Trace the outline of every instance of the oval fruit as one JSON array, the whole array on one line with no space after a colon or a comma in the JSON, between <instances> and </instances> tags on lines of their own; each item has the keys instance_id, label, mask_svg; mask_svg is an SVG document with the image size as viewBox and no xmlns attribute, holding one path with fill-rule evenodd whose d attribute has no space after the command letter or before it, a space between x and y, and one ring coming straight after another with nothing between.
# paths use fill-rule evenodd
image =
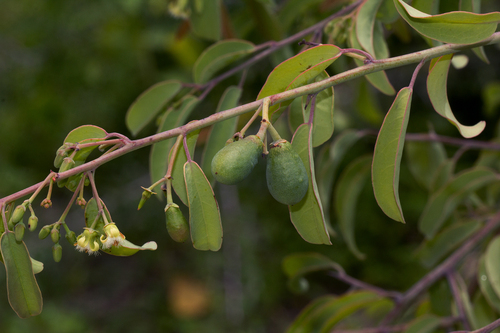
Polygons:
<instances>
[{"instance_id":1,"label":"oval fruit","mask_svg":"<svg viewBox=\"0 0 500 333\"><path fill-rule=\"evenodd\" d=\"M184 216L180 210L178 205L174 203L168 203L165 209L166 220L166 224L167 230L172 239L177 242L184 242L188 237L189 233L189 229L188 224Z\"/></svg>"},{"instance_id":2,"label":"oval fruit","mask_svg":"<svg viewBox=\"0 0 500 333\"><path fill-rule=\"evenodd\" d=\"M214 177L218 182L229 185L235 184L246 178L257 164L259 155L261 155L263 147L262 139L255 135L251 135L241 140L230 143L220 150L214 157L211 164L212 173Z\"/></svg>"},{"instance_id":3,"label":"oval fruit","mask_svg":"<svg viewBox=\"0 0 500 333\"><path fill-rule=\"evenodd\" d=\"M272 143L267 158L267 164L266 175L268 188L272 196L279 202L288 205L293 205L301 201L308 189L309 184L307 172L303 163L300 157L295 151L290 143L285 140L279 140Z\"/></svg>"}]
</instances>

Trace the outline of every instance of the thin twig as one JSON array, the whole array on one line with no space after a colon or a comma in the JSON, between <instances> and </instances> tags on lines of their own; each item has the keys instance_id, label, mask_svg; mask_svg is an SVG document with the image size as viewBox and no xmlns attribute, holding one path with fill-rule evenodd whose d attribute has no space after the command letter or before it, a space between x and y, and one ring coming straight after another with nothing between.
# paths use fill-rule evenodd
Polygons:
<instances>
[{"instance_id":1,"label":"thin twig","mask_svg":"<svg viewBox=\"0 0 500 333\"><path fill-rule=\"evenodd\" d=\"M372 291L380 296L389 298L394 299L397 303L404 295L400 293L395 291L389 291L367 283L350 276L344 272L338 271L334 271L327 274L331 276L352 286L358 288Z\"/></svg>"}]
</instances>

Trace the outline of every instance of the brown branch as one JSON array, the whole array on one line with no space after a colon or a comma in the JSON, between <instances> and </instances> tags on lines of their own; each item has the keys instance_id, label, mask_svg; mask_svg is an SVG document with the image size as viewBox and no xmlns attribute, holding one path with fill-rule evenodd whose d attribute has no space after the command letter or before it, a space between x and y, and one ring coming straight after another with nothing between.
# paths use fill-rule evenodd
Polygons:
<instances>
[{"instance_id":1,"label":"brown branch","mask_svg":"<svg viewBox=\"0 0 500 333\"><path fill-rule=\"evenodd\" d=\"M334 271L327 274L354 287L362 289L369 290L381 296L381 297L385 297L393 299L398 303L403 296L401 293L394 291L389 291L370 284L366 283L355 278L350 276L342 271Z\"/></svg>"}]
</instances>

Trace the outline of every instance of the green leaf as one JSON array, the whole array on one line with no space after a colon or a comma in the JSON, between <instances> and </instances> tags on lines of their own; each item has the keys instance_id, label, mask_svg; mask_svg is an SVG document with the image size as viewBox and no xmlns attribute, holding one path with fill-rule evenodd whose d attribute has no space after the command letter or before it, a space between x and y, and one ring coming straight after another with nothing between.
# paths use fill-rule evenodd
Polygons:
<instances>
[{"instance_id":1,"label":"green leaf","mask_svg":"<svg viewBox=\"0 0 500 333\"><path fill-rule=\"evenodd\" d=\"M371 156L362 156L349 164L345 169L341 175L335 190L335 208L339 226L345 241L349 249L357 258L361 260L365 258L364 254L360 252L356 244L354 234L356 209L360 209L357 205L358 198L370 174Z\"/></svg>"},{"instance_id":2,"label":"green leaf","mask_svg":"<svg viewBox=\"0 0 500 333\"><path fill-rule=\"evenodd\" d=\"M302 124L296 131L291 142L293 149L297 152L305 166L308 173L309 185L307 192L303 199L299 203L289 206L290 218L297 231L305 241L315 244L324 244L331 245L330 239L327 230L322 207L318 194L315 176L312 143L312 139L313 125L307 124Z\"/></svg>"},{"instance_id":3,"label":"green leaf","mask_svg":"<svg viewBox=\"0 0 500 333\"><path fill-rule=\"evenodd\" d=\"M447 158L445 149L442 143L437 141L430 142L407 141L405 147L405 155L407 159L409 170L420 185L430 191L432 183L435 178L438 168Z\"/></svg>"},{"instance_id":4,"label":"green leaf","mask_svg":"<svg viewBox=\"0 0 500 333\"><path fill-rule=\"evenodd\" d=\"M137 98L131 105L128 110L125 118L127 127L131 131L133 136L136 136L139 132L141 130L153 120L171 99L181 90L182 86L180 82L176 80L169 80L160 82L150 87L140 95Z\"/></svg>"},{"instance_id":5,"label":"green leaf","mask_svg":"<svg viewBox=\"0 0 500 333\"><path fill-rule=\"evenodd\" d=\"M165 176L167 169L169 152L174 142L175 138L171 138L152 145L150 156L150 172L151 182L153 183ZM162 118L158 131L158 133L173 129L184 124L188 117L199 102L198 98L191 96L186 96L181 104L178 108L169 110L166 113ZM152 190L157 193L161 193L159 185ZM158 194L159 199L164 195Z\"/></svg>"},{"instance_id":6,"label":"green leaf","mask_svg":"<svg viewBox=\"0 0 500 333\"><path fill-rule=\"evenodd\" d=\"M376 89L383 93L387 95L395 95L395 90L392 85L389 81L385 71L379 71L364 76ZM358 40L356 34L356 30L355 23L353 20L353 25L351 28L351 32L349 35L349 43L351 48L361 49L362 47ZM363 61L358 59L354 59L354 60L358 67L363 65Z\"/></svg>"},{"instance_id":7,"label":"green leaf","mask_svg":"<svg viewBox=\"0 0 500 333\"><path fill-rule=\"evenodd\" d=\"M299 314L289 327L286 332L289 333L310 333L317 332L317 328L314 321L318 319L319 314L323 314L325 316L329 315L327 314L325 315L323 310L326 308L338 298L332 295L325 295L315 299L304 308Z\"/></svg>"},{"instance_id":8,"label":"green leaf","mask_svg":"<svg viewBox=\"0 0 500 333\"><path fill-rule=\"evenodd\" d=\"M302 99L303 98L295 98L291 103L289 107L288 117L289 125L291 132L294 133L300 125L301 125L306 122L304 112L304 105Z\"/></svg>"},{"instance_id":9,"label":"green leaf","mask_svg":"<svg viewBox=\"0 0 500 333\"><path fill-rule=\"evenodd\" d=\"M422 263L427 268L432 267L469 237L481 227L481 223L476 221L471 221L459 224L454 224L436 235L435 237L430 240L425 242L423 246L417 251L417 256Z\"/></svg>"},{"instance_id":10,"label":"green leaf","mask_svg":"<svg viewBox=\"0 0 500 333\"><path fill-rule=\"evenodd\" d=\"M430 197L419 220L419 230L424 234L427 239L432 239L446 220L455 209L468 195L482 187L488 185L497 180L498 177L492 170L481 167L476 167L463 171L455 176L438 191Z\"/></svg>"},{"instance_id":11,"label":"green leaf","mask_svg":"<svg viewBox=\"0 0 500 333\"><path fill-rule=\"evenodd\" d=\"M103 225L104 227L104 221L100 213L95 199L91 198L87 203L86 208L85 206L84 216L86 227L90 229L97 216L98 218L96 224L93 229L96 230L102 234L104 234ZM112 221L109 211L106 206L102 200L100 200L108 222Z\"/></svg>"},{"instance_id":12,"label":"green leaf","mask_svg":"<svg viewBox=\"0 0 500 333\"><path fill-rule=\"evenodd\" d=\"M482 294L478 292L475 296L472 302L472 309L471 313L474 318L473 330L477 330L486 326L498 319L498 316L494 309L490 306L485 298ZM499 333L500 329L498 328L490 332L495 333Z\"/></svg>"},{"instance_id":13,"label":"green leaf","mask_svg":"<svg viewBox=\"0 0 500 333\"><path fill-rule=\"evenodd\" d=\"M500 298L492 287L490 279L487 273L485 264L486 260L486 253L479 259L477 278L480 289L486 300L492 308L496 309L497 312L500 312ZM497 265L495 265L494 270L498 270ZM491 253L489 254L495 256L496 254Z\"/></svg>"},{"instance_id":14,"label":"green leaf","mask_svg":"<svg viewBox=\"0 0 500 333\"><path fill-rule=\"evenodd\" d=\"M312 136L312 146L317 147L321 145L325 142L330 139L333 134L334 130L333 113L334 115L334 91L333 87L330 87L321 91L316 95L315 108L313 119L314 130ZM306 110L305 107L307 100L307 96L303 96L302 101L304 112L304 122L308 122L310 115L310 105ZM312 82L318 82L329 78L328 72L324 71L316 77Z\"/></svg>"},{"instance_id":15,"label":"green leaf","mask_svg":"<svg viewBox=\"0 0 500 333\"><path fill-rule=\"evenodd\" d=\"M480 328L478 325L474 311L469 295L467 286L463 278L459 274L455 274L456 282L458 289L458 295L463 306L466 317L469 323L471 324L472 328L476 329Z\"/></svg>"},{"instance_id":16,"label":"green leaf","mask_svg":"<svg viewBox=\"0 0 500 333\"><path fill-rule=\"evenodd\" d=\"M138 246L124 239L118 246L113 245L113 246L107 249L102 249L100 250L110 255L121 256L130 256L142 250L156 250L157 246L156 242L152 241L146 243L141 246Z\"/></svg>"},{"instance_id":17,"label":"green leaf","mask_svg":"<svg viewBox=\"0 0 500 333\"><path fill-rule=\"evenodd\" d=\"M91 125L82 125L72 130L67 136L64 141L64 143L81 143L79 144L101 141L106 137L108 133L103 129L97 126ZM91 146L78 150L75 154L73 158L75 162L75 166L83 164L89 155L97 146Z\"/></svg>"},{"instance_id":18,"label":"green leaf","mask_svg":"<svg viewBox=\"0 0 500 333\"><path fill-rule=\"evenodd\" d=\"M279 64L269 75L257 98L257 100L301 86L312 82L315 77L321 73L337 59L341 55L340 50L336 45L325 44L310 48L287 60ZM269 115L272 116L279 108L290 104L292 101L287 101L278 105L274 105L269 108Z\"/></svg>"},{"instance_id":19,"label":"green leaf","mask_svg":"<svg viewBox=\"0 0 500 333\"><path fill-rule=\"evenodd\" d=\"M189 204L189 221L192 241L195 249L204 250L218 251L222 243L222 229L219 208L212 189L202 170L196 162L192 161L184 164L184 173Z\"/></svg>"},{"instance_id":20,"label":"green leaf","mask_svg":"<svg viewBox=\"0 0 500 333\"><path fill-rule=\"evenodd\" d=\"M280 5L280 10L278 14L278 20L283 30L287 31L292 23L297 20L301 20L304 12L310 9L315 8L324 0L310 0L306 1L302 0L289 0Z\"/></svg>"},{"instance_id":21,"label":"green leaf","mask_svg":"<svg viewBox=\"0 0 500 333\"><path fill-rule=\"evenodd\" d=\"M436 192L448 182L453 176L455 168L456 163L455 159L450 158L443 161L437 168L432 178L430 185L430 192Z\"/></svg>"},{"instance_id":22,"label":"green leaf","mask_svg":"<svg viewBox=\"0 0 500 333\"><path fill-rule=\"evenodd\" d=\"M230 64L255 51L255 45L247 41L243 40L231 39L233 40L226 40L218 42L207 48L199 57L194 65L193 72L195 83L202 84L208 82L217 72Z\"/></svg>"},{"instance_id":23,"label":"green leaf","mask_svg":"<svg viewBox=\"0 0 500 333\"><path fill-rule=\"evenodd\" d=\"M182 141L177 152L174 163L172 171L172 186L175 192L184 205L188 206L188 201L185 184L184 173L184 165L187 161L187 156ZM190 156L194 157L196 143L200 132L200 128L187 134L186 141L190 154ZM173 146L169 155L169 159L172 158L172 154Z\"/></svg>"},{"instance_id":24,"label":"green leaf","mask_svg":"<svg viewBox=\"0 0 500 333\"><path fill-rule=\"evenodd\" d=\"M395 22L400 16L395 7L393 0L382 0L382 2L377 13L377 19L378 19L385 24L391 24Z\"/></svg>"},{"instance_id":25,"label":"green leaf","mask_svg":"<svg viewBox=\"0 0 500 333\"><path fill-rule=\"evenodd\" d=\"M375 23L377 12L383 0L367 0L359 7L355 21L356 27L356 35L359 42L363 49L365 50L373 56L375 56L373 35L374 31Z\"/></svg>"},{"instance_id":26,"label":"green leaf","mask_svg":"<svg viewBox=\"0 0 500 333\"><path fill-rule=\"evenodd\" d=\"M398 11L405 21L415 30L426 37L446 43L469 44L478 42L488 37L496 31L497 24L500 20L500 12L494 12L487 14L477 14L459 11L436 15L432 15L422 12L407 4L402 0L393 0Z\"/></svg>"},{"instance_id":27,"label":"green leaf","mask_svg":"<svg viewBox=\"0 0 500 333\"><path fill-rule=\"evenodd\" d=\"M31 260L33 272L35 274L41 273L39 272L43 271L44 265L43 263L39 261L32 258L30 258Z\"/></svg>"},{"instance_id":28,"label":"green leaf","mask_svg":"<svg viewBox=\"0 0 500 333\"><path fill-rule=\"evenodd\" d=\"M365 121L371 125L378 127L380 127L383 121L384 115L379 105L378 95L370 88L369 82L365 81L360 81L357 90L357 95L354 103L358 114L361 120Z\"/></svg>"},{"instance_id":29,"label":"green leaf","mask_svg":"<svg viewBox=\"0 0 500 333\"><path fill-rule=\"evenodd\" d=\"M304 278L304 275L314 272L326 270L334 270L340 272L344 272L341 266L327 257L321 254L313 252L309 252L307 253L295 253L284 258L282 262L282 268L285 274L288 278L288 285L293 289L292 287L298 284L297 282Z\"/></svg>"},{"instance_id":30,"label":"green leaf","mask_svg":"<svg viewBox=\"0 0 500 333\"><path fill-rule=\"evenodd\" d=\"M211 172L211 162L216 153L225 146L227 140L231 138L235 132L239 117L234 117L215 123L212 128L205 144L201 166L207 178L213 185L215 181ZM220 100L217 108L217 112L227 110L236 107L241 96L242 89L236 86L230 86L224 92Z\"/></svg>"},{"instance_id":31,"label":"green leaf","mask_svg":"<svg viewBox=\"0 0 500 333\"><path fill-rule=\"evenodd\" d=\"M435 331L439 326L440 322L439 318L433 315L425 315L417 318L411 321L408 328L406 329L404 333L431 333Z\"/></svg>"},{"instance_id":32,"label":"green leaf","mask_svg":"<svg viewBox=\"0 0 500 333\"><path fill-rule=\"evenodd\" d=\"M406 87L399 91L391 107L386 116L379 132L375 146L372 167L372 181L375 197L379 206L388 217L400 222L405 223L399 197L399 180L400 166L410 110L410 106L412 97L412 89Z\"/></svg>"},{"instance_id":33,"label":"green leaf","mask_svg":"<svg viewBox=\"0 0 500 333\"><path fill-rule=\"evenodd\" d=\"M449 104L446 89L448 72L453 54L446 55L431 61L427 82L427 89L429 97L434 108L438 114L445 118L457 127L463 137L468 138L474 137L480 134L485 129L485 122L481 121L473 126L465 126L458 122L453 113Z\"/></svg>"},{"instance_id":34,"label":"green leaf","mask_svg":"<svg viewBox=\"0 0 500 333\"><path fill-rule=\"evenodd\" d=\"M5 232L1 237L0 241L1 245L1 254L6 269L7 291L9 302L12 308L20 318L26 318L38 315L42 312L43 304L42 296L34 275L32 264L28 251L24 242L17 242L14 233L10 232Z\"/></svg>"},{"instance_id":35,"label":"green leaf","mask_svg":"<svg viewBox=\"0 0 500 333\"><path fill-rule=\"evenodd\" d=\"M500 236L497 236L489 243L485 253L485 263L486 275L490 283L492 288L498 297L500 298L500 265L497 264L500 262Z\"/></svg>"},{"instance_id":36,"label":"green leaf","mask_svg":"<svg viewBox=\"0 0 500 333\"><path fill-rule=\"evenodd\" d=\"M213 0L209 1L198 2L203 4L202 8L197 7L194 3L192 5L190 20L191 26L194 33L200 37L210 40L220 40L221 36L222 29L221 18L221 0Z\"/></svg>"}]
</instances>

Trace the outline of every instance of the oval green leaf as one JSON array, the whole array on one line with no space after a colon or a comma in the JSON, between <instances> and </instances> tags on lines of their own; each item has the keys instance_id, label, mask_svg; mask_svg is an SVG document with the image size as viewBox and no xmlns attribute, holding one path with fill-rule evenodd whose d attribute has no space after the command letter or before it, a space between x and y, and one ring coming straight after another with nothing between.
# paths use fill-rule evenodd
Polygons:
<instances>
[{"instance_id":1,"label":"oval green leaf","mask_svg":"<svg viewBox=\"0 0 500 333\"><path fill-rule=\"evenodd\" d=\"M167 80L153 85L136 98L136 100L132 103L127 112L125 119L127 127L131 132L133 136L136 136L139 132L141 130L153 120L172 98L181 90L182 86L181 82L174 80Z\"/></svg>"},{"instance_id":2,"label":"oval green leaf","mask_svg":"<svg viewBox=\"0 0 500 333\"><path fill-rule=\"evenodd\" d=\"M478 42L488 37L495 32L497 25L500 20L500 12L495 12L484 14L477 14L466 12L457 11L436 15L430 15L420 11L409 5L402 0L394 0L395 5L402 18L415 30L426 37L446 43L469 44Z\"/></svg>"},{"instance_id":3,"label":"oval green leaf","mask_svg":"<svg viewBox=\"0 0 500 333\"><path fill-rule=\"evenodd\" d=\"M367 0L359 7L355 21L356 27L356 35L359 42L363 49L372 55L375 56L373 35L374 33L375 22L378 10L383 0Z\"/></svg>"},{"instance_id":4,"label":"oval green leaf","mask_svg":"<svg viewBox=\"0 0 500 333\"><path fill-rule=\"evenodd\" d=\"M355 241L354 231L355 227L355 218L358 198L370 174L371 156L362 156L349 164L345 169L341 175L335 190L335 206L336 214L339 226L345 241L350 251L360 260L364 259L365 255L359 251Z\"/></svg>"},{"instance_id":5,"label":"oval green leaf","mask_svg":"<svg viewBox=\"0 0 500 333\"><path fill-rule=\"evenodd\" d=\"M493 288L489 277L487 273L485 264L486 260L486 254L481 257L479 262L478 271L478 283L480 287L481 291L484 296L486 300L492 308L496 309L497 312L500 312L500 298L497 294Z\"/></svg>"},{"instance_id":6,"label":"oval green leaf","mask_svg":"<svg viewBox=\"0 0 500 333\"><path fill-rule=\"evenodd\" d=\"M496 173L489 169L481 167L476 167L464 171L458 174L454 177L439 190L430 197L419 220L419 230L424 234L427 239L432 239L446 220L455 209L468 195L482 187L490 184L498 179Z\"/></svg>"},{"instance_id":7,"label":"oval green leaf","mask_svg":"<svg viewBox=\"0 0 500 333\"><path fill-rule=\"evenodd\" d=\"M42 295L35 278L31 260L28 251L24 242L17 242L14 233L10 232L5 232L1 237L0 241L2 258L6 269L7 291L9 302L12 308L20 318L26 318L38 315L42 312L43 304Z\"/></svg>"},{"instance_id":8,"label":"oval green leaf","mask_svg":"<svg viewBox=\"0 0 500 333\"><path fill-rule=\"evenodd\" d=\"M199 57L196 61L193 69L194 81L199 84L203 84L209 81L217 72L230 64L255 51L255 46L254 44L244 40L232 39L221 41L207 48Z\"/></svg>"},{"instance_id":9,"label":"oval green leaf","mask_svg":"<svg viewBox=\"0 0 500 333\"><path fill-rule=\"evenodd\" d=\"M427 81L427 91L432 104L436 112L456 126L463 137L470 138L477 136L485 129L485 122L481 121L473 126L465 126L458 122L453 113L449 104L446 89L448 72L453 54L449 54L438 58L431 61Z\"/></svg>"},{"instance_id":10,"label":"oval green leaf","mask_svg":"<svg viewBox=\"0 0 500 333\"><path fill-rule=\"evenodd\" d=\"M191 10L190 21L193 32L200 37L210 40L220 40L222 31L221 14L221 0L214 0L210 1L197 1L191 4Z\"/></svg>"},{"instance_id":11,"label":"oval green leaf","mask_svg":"<svg viewBox=\"0 0 500 333\"><path fill-rule=\"evenodd\" d=\"M152 145L150 156L150 172L151 182L153 183L165 176L168 165L168 158L169 152L174 142L175 138L171 138ZM199 102L198 98L191 96L186 96L181 104L178 108L169 110L166 113L162 118L158 131L160 133L180 126L184 124L188 117ZM160 186L157 186L153 191L157 193L161 193ZM162 198L163 195L157 194L158 198Z\"/></svg>"},{"instance_id":12,"label":"oval green leaf","mask_svg":"<svg viewBox=\"0 0 500 333\"><path fill-rule=\"evenodd\" d=\"M486 275L493 289L498 297L500 297L500 265L497 264L500 262L500 236L497 236L489 243L485 253L485 263Z\"/></svg>"},{"instance_id":13,"label":"oval green leaf","mask_svg":"<svg viewBox=\"0 0 500 333\"><path fill-rule=\"evenodd\" d=\"M375 197L379 206L386 215L394 220L405 223L399 197L399 182L400 166L410 110L410 106L412 97L412 89L406 87L399 91L391 107L386 116L379 132L375 146L372 167L372 181Z\"/></svg>"},{"instance_id":14,"label":"oval green leaf","mask_svg":"<svg viewBox=\"0 0 500 333\"><path fill-rule=\"evenodd\" d=\"M79 144L101 141L106 137L108 133L103 129L97 126L91 125L82 125L72 130L67 136L64 141L64 143L81 143ZM75 162L75 166L83 164L89 155L97 146L92 146L85 148L81 149L76 152L73 158Z\"/></svg>"},{"instance_id":15,"label":"oval green leaf","mask_svg":"<svg viewBox=\"0 0 500 333\"><path fill-rule=\"evenodd\" d=\"M227 140L231 138L235 132L239 117L234 117L215 123L212 127L209 135L205 144L201 165L202 168L207 178L211 183L212 185L216 182L211 172L211 162L216 153L225 146ZM217 108L217 112L227 110L236 107L241 96L242 89L236 86L230 86L224 92L220 100Z\"/></svg>"},{"instance_id":16,"label":"oval green leaf","mask_svg":"<svg viewBox=\"0 0 500 333\"><path fill-rule=\"evenodd\" d=\"M184 164L184 175L186 183L186 190L188 195L189 211L189 220L191 237L194 248L201 250L206 250L217 251L221 248L223 234L218 204L216 200L211 186L200 167L196 162L192 161Z\"/></svg>"},{"instance_id":17,"label":"oval green leaf","mask_svg":"<svg viewBox=\"0 0 500 333\"><path fill-rule=\"evenodd\" d=\"M184 165L187 161L187 156L183 146L182 141L177 152L174 163L172 171L172 186L175 192L184 205L188 206L188 201L185 184L184 175ZM186 142L189 150L190 156L194 156L195 148L197 140L199 135L200 129L187 133ZM169 158L171 158L173 146L170 152Z\"/></svg>"},{"instance_id":18,"label":"oval green leaf","mask_svg":"<svg viewBox=\"0 0 500 333\"><path fill-rule=\"evenodd\" d=\"M313 125L307 124L302 124L296 131L291 142L293 149L297 152L305 166L308 173L309 185L307 192L303 199L298 203L289 207L290 217L291 221L302 238L308 242L315 244L324 244L331 245L317 188L315 176L313 155L312 140Z\"/></svg>"}]
</instances>

